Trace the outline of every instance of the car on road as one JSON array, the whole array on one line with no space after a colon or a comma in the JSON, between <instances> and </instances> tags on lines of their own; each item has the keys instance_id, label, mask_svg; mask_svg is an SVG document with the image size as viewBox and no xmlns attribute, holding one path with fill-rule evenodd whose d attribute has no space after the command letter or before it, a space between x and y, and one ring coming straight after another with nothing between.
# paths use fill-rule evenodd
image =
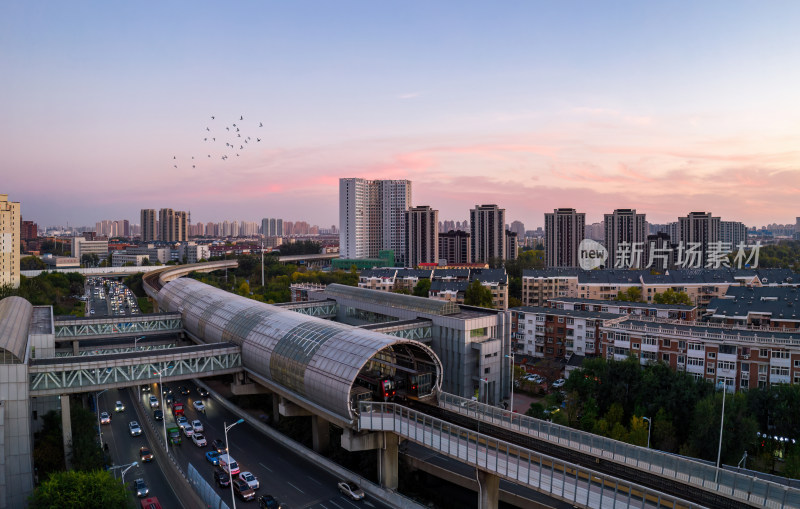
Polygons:
<instances>
[{"instance_id":1,"label":"car on road","mask_svg":"<svg viewBox=\"0 0 800 509\"><path fill-rule=\"evenodd\" d=\"M195 400L193 403L194 408L198 411L202 412L205 410L205 406L203 402L201 401Z\"/></svg>"},{"instance_id":2,"label":"car on road","mask_svg":"<svg viewBox=\"0 0 800 509\"><path fill-rule=\"evenodd\" d=\"M174 403L175 401L174 395L172 394L166 394L165 398L165 403L166 405L170 405Z\"/></svg>"},{"instance_id":3,"label":"car on road","mask_svg":"<svg viewBox=\"0 0 800 509\"><path fill-rule=\"evenodd\" d=\"M179 427L171 427L166 429L169 437L170 443L174 445L180 445L182 441L180 434Z\"/></svg>"},{"instance_id":4,"label":"car on road","mask_svg":"<svg viewBox=\"0 0 800 509\"><path fill-rule=\"evenodd\" d=\"M173 392L170 386L164 385L163 388L163 393L171 395Z\"/></svg>"},{"instance_id":5,"label":"car on road","mask_svg":"<svg viewBox=\"0 0 800 509\"><path fill-rule=\"evenodd\" d=\"M213 475L214 481L220 488L229 487L230 485L230 474L220 468L215 468Z\"/></svg>"},{"instance_id":6,"label":"car on road","mask_svg":"<svg viewBox=\"0 0 800 509\"><path fill-rule=\"evenodd\" d=\"M259 489L260 485L258 479L249 471L239 472L238 478L244 481L254 490Z\"/></svg>"},{"instance_id":7,"label":"car on road","mask_svg":"<svg viewBox=\"0 0 800 509\"><path fill-rule=\"evenodd\" d=\"M125 405L120 401L116 401L115 406L115 412L124 412L125 408Z\"/></svg>"},{"instance_id":8,"label":"car on road","mask_svg":"<svg viewBox=\"0 0 800 509\"><path fill-rule=\"evenodd\" d=\"M146 393L150 393L151 391L151 386L148 384L141 386L141 391Z\"/></svg>"},{"instance_id":9,"label":"car on road","mask_svg":"<svg viewBox=\"0 0 800 509\"><path fill-rule=\"evenodd\" d=\"M560 378L553 382L552 387L555 388L559 388L564 386L566 382L566 380L562 378Z\"/></svg>"},{"instance_id":10,"label":"car on road","mask_svg":"<svg viewBox=\"0 0 800 509\"><path fill-rule=\"evenodd\" d=\"M153 416L156 421L160 421L163 420L164 415L162 410L158 409L157 409L155 410L154 411Z\"/></svg>"},{"instance_id":11,"label":"car on road","mask_svg":"<svg viewBox=\"0 0 800 509\"><path fill-rule=\"evenodd\" d=\"M214 439L216 440L213 440L211 445L213 449L221 454L223 454L227 452L227 448L225 445L224 441L223 441L219 439Z\"/></svg>"},{"instance_id":12,"label":"car on road","mask_svg":"<svg viewBox=\"0 0 800 509\"><path fill-rule=\"evenodd\" d=\"M206 459L215 466L219 464L219 457L221 453L217 451L210 451L205 454Z\"/></svg>"},{"instance_id":13,"label":"car on road","mask_svg":"<svg viewBox=\"0 0 800 509\"><path fill-rule=\"evenodd\" d=\"M255 491L244 481L240 479L235 478L233 482L233 489L235 494L241 498L246 501L253 500L255 497Z\"/></svg>"},{"instance_id":14,"label":"car on road","mask_svg":"<svg viewBox=\"0 0 800 509\"><path fill-rule=\"evenodd\" d=\"M180 386L179 389L178 389L181 394L185 396L190 394L191 393L190 389L184 386Z\"/></svg>"},{"instance_id":15,"label":"car on road","mask_svg":"<svg viewBox=\"0 0 800 509\"><path fill-rule=\"evenodd\" d=\"M219 465L224 471L228 472L233 475L239 474L240 470L238 463L228 454L226 453L219 456Z\"/></svg>"},{"instance_id":16,"label":"car on road","mask_svg":"<svg viewBox=\"0 0 800 509\"><path fill-rule=\"evenodd\" d=\"M157 397L153 395L152 394L149 398L149 404L151 408L155 408L159 407L159 402Z\"/></svg>"},{"instance_id":17,"label":"car on road","mask_svg":"<svg viewBox=\"0 0 800 509\"><path fill-rule=\"evenodd\" d=\"M259 509L282 509L282 506L280 502L276 500L273 496L269 495L265 495L258 498L259 505Z\"/></svg>"},{"instance_id":18,"label":"car on road","mask_svg":"<svg viewBox=\"0 0 800 509\"><path fill-rule=\"evenodd\" d=\"M192 437L194 433L192 428L190 424L188 423L184 423L186 424L181 425L181 429L185 436L188 438Z\"/></svg>"},{"instance_id":19,"label":"car on road","mask_svg":"<svg viewBox=\"0 0 800 509\"><path fill-rule=\"evenodd\" d=\"M205 437L200 433L193 433L192 435L191 433L192 442L199 447L206 447L207 445L207 441Z\"/></svg>"},{"instance_id":20,"label":"car on road","mask_svg":"<svg viewBox=\"0 0 800 509\"><path fill-rule=\"evenodd\" d=\"M129 432L131 436L139 436L142 434L142 430L138 422L136 421L131 421L129 424Z\"/></svg>"},{"instance_id":21,"label":"car on road","mask_svg":"<svg viewBox=\"0 0 800 509\"><path fill-rule=\"evenodd\" d=\"M209 393L205 388L199 387L197 389L198 394L202 397L206 397L209 396Z\"/></svg>"},{"instance_id":22,"label":"car on road","mask_svg":"<svg viewBox=\"0 0 800 509\"><path fill-rule=\"evenodd\" d=\"M360 500L364 499L365 495L363 491L352 481L342 481L338 483L338 488L341 493L353 500Z\"/></svg>"},{"instance_id":23,"label":"car on road","mask_svg":"<svg viewBox=\"0 0 800 509\"><path fill-rule=\"evenodd\" d=\"M104 411L100 413L100 423L103 424L110 424L111 421L111 417L109 413Z\"/></svg>"},{"instance_id":24,"label":"car on road","mask_svg":"<svg viewBox=\"0 0 800 509\"><path fill-rule=\"evenodd\" d=\"M154 457L152 452L148 447L144 446L140 448L139 452L140 460L143 462L148 462L152 461Z\"/></svg>"},{"instance_id":25,"label":"car on road","mask_svg":"<svg viewBox=\"0 0 800 509\"><path fill-rule=\"evenodd\" d=\"M203 423L199 420L194 420L191 422L194 432L196 433L200 433L204 431Z\"/></svg>"},{"instance_id":26,"label":"car on road","mask_svg":"<svg viewBox=\"0 0 800 509\"><path fill-rule=\"evenodd\" d=\"M183 426L184 424L188 424L188 418L183 415L181 415L177 417L176 422L179 426Z\"/></svg>"},{"instance_id":27,"label":"car on road","mask_svg":"<svg viewBox=\"0 0 800 509\"><path fill-rule=\"evenodd\" d=\"M142 498L146 497L149 493L149 489L145 483L144 479L140 478L133 481L133 488L136 493L137 497Z\"/></svg>"}]
</instances>

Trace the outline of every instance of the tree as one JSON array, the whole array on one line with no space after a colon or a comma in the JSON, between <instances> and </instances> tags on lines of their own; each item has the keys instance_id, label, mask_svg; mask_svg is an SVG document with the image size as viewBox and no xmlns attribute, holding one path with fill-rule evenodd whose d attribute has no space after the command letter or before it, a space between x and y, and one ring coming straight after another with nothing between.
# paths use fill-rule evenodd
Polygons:
<instances>
[{"instance_id":1,"label":"tree","mask_svg":"<svg viewBox=\"0 0 800 509\"><path fill-rule=\"evenodd\" d=\"M42 270L46 269L46 265L43 260L38 257L34 256L28 256L20 258L20 270Z\"/></svg>"},{"instance_id":2,"label":"tree","mask_svg":"<svg viewBox=\"0 0 800 509\"><path fill-rule=\"evenodd\" d=\"M648 424L642 417L634 416L631 419L631 426L628 438L629 443L643 447L647 447L648 433Z\"/></svg>"},{"instance_id":3,"label":"tree","mask_svg":"<svg viewBox=\"0 0 800 509\"><path fill-rule=\"evenodd\" d=\"M623 291L619 291L616 298L617 301L636 302L642 302L642 293L641 288L637 287L632 287L624 292Z\"/></svg>"},{"instance_id":4,"label":"tree","mask_svg":"<svg viewBox=\"0 0 800 509\"><path fill-rule=\"evenodd\" d=\"M687 293L682 291L677 292L670 288L664 292L655 294L654 299L655 303L659 304L686 305L691 306L693 304Z\"/></svg>"},{"instance_id":5,"label":"tree","mask_svg":"<svg viewBox=\"0 0 800 509\"><path fill-rule=\"evenodd\" d=\"M248 282L244 280L239 286L238 291L239 295L245 296L249 296L250 294L250 287Z\"/></svg>"},{"instance_id":6,"label":"tree","mask_svg":"<svg viewBox=\"0 0 800 509\"><path fill-rule=\"evenodd\" d=\"M465 292L465 297L464 304L468 305L489 308L493 307L493 302L491 290L488 288L483 286L479 280L474 280L467 288Z\"/></svg>"},{"instance_id":7,"label":"tree","mask_svg":"<svg viewBox=\"0 0 800 509\"><path fill-rule=\"evenodd\" d=\"M420 297L428 297L430 288L431 287L431 283L430 279L424 278L425 279L420 279L416 285L413 290L413 295Z\"/></svg>"},{"instance_id":8,"label":"tree","mask_svg":"<svg viewBox=\"0 0 800 509\"><path fill-rule=\"evenodd\" d=\"M544 408L542 404L538 403L531 403L529 409L525 413L526 416L532 417L538 419L545 419Z\"/></svg>"},{"instance_id":9,"label":"tree","mask_svg":"<svg viewBox=\"0 0 800 509\"><path fill-rule=\"evenodd\" d=\"M122 483L112 477L111 472L100 470L86 472L73 470L54 473L38 486L30 498L30 509L59 509L65 507L75 507L104 509L109 507L126 508L132 507L126 488Z\"/></svg>"}]
</instances>

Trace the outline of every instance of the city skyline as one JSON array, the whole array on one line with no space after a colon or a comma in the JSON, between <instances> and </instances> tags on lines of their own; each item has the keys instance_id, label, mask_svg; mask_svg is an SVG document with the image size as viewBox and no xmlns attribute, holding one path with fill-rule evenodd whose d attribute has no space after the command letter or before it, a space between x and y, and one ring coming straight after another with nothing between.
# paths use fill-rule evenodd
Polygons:
<instances>
[{"instance_id":1,"label":"city skyline","mask_svg":"<svg viewBox=\"0 0 800 509\"><path fill-rule=\"evenodd\" d=\"M800 181L796 91L800 74L791 64L799 59L800 37L792 23L800 12L796 2L774 2L769 9L742 2L661 5L630 2L494 5L410 2L397 6L342 3L307 8L306 4L258 4L222 9L206 3L164 6L158 18L132 6L90 3L83 6L17 3L3 6L0 64L10 78L0 83L4 103L0 142L4 158L4 191L22 204L22 217L40 224L92 224L102 217L136 218L140 209L168 206L192 212L193 222L209 222L224 208L227 217L298 217L325 226L338 207L338 178L407 179L415 182L414 206L429 205L443 218L464 219L475 204L496 203L527 225L542 226L545 211L567 207L579 209L593 220L617 208L639 209L657 224L699 209L752 226L796 218ZM207 129L220 130L241 120L262 140L255 148L221 161L203 140ZM214 162L190 163L211 153Z\"/></svg>"}]
</instances>

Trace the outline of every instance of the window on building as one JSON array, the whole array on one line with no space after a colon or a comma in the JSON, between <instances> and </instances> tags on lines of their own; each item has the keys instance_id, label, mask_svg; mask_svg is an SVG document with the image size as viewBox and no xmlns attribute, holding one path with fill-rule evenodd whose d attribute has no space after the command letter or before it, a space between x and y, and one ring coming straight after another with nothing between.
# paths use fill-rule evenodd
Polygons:
<instances>
[{"instance_id":1,"label":"window on building","mask_svg":"<svg viewBox=\"0 0 800 509\"><path fill-rule=\"evenodd\" d=\"M686 347L686 341L684 341L680 340L678 345L679 347L679 349L685 349Z\"/></svg>"},{"instance_id":2,"label":"window on building","mask_svg":"<svg viewBox=\"0 0 800 509\"><path fill-rule=\"evenodd\" d=\"M667 348L671 347L671 340L667 338L663 339L663 345L666 349Z\"/></svg>"},{"instance_id":3,"label":"window on building","mask_svg":"<svg viewBox=\"0 0 800 509\"><path fill-rule=\"evenodd\" d=\"M741 371L744 373L749 373L749 363L742 363L741 366Z\"/></svg>"},{"instance_id":4,"label":"window on building","mask_svg":"<svg viewBox=\"0 0 800 509\"><path fill-rule=\"evenodd\" d=\"M558 323L564 323L564 317L558 317Z\"/></svg>"},{"instance_id":5,"label":"window on building","mask_svg":"<svg viewBox=\"0 0 800 509\"><path fill-rule=\"evenodd\" d=\"M708 365L707 368L707 374L714 374L715 372L715 367L712 365Z\"/></svg>"},{"instance_id":6,"label":"window on building","mask_svg":"<svg viewBox=\"0 0 800 509\"><path fill-rule=\"evenodd\" d=\"M690 366L697 366L701 367L705 365L705 361L701 358L691 357L689 357L687 363Z\"/></svg>"},{"instance_id":7,"label":"window on building","mask_svg":"<svg viewBox=\"0 0 800 509\"><path fill-rule=\"evenodd\" d=\"M716 357L716 353L714 352L708 352L708 354L707 354L709 359L715 359Z\"/></svg>"},{"instance_id":8,"label":"window on building","mask_svg":"<svg viewBox=\"0 0 800 509\"><path fill-rule=\"evenodd\" d=\"M767 349L760 349L759 352L759 356L763 358L768 358L769 356L769 350Z\"/></svg>"},{"instance_id":9,"label":"window on building","mask_svg":"<svg viewBox=\"0 0 800 509\"><path fill-rule=\"evenodd\" d=\"M670 354L666 353L664 354L662 354L662 361L669 363L670 361Z\"/></svg>"},{"instance_id":10,"label":"window on building","mask_svg":"<svg viewBox=\"0 0 800 509\"><path fill-rule=\"evenodd\" d=\"M789 359L790 355L788 351L782 350L775 350L771 352L773 360L774 359Z\"/></svg>"},{"instance_id":11,"label":"window on building","mask_svg":"<svg viewBox=\"0 0 800 509\"><path fill-rule=\"evenodd\" d=\"M684 364L685 362L685 356L681 355L678 355L677 359L677 363L680 364Z\"/></svg>"},{"instance_id":12,"label":"window on building","mask_svg":"<svg viewBox=\"0 0 800 509\"><path fill-rule=\"evenodd\" d=\"M487 367L484 370L485 375L490 373L490 369L491 368Z\"/></svg>"}]
</instances>

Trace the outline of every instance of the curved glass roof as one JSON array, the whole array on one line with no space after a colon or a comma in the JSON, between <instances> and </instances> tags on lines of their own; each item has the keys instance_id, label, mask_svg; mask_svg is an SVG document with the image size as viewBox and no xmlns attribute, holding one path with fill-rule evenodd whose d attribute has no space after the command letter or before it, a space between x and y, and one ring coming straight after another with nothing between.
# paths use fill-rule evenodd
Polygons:
<instances>
[{"instance_id":1,"label":"curved glass roof","mask_svg":"<svg viewBox=\"0 0 800 509\"><path fill-rule=\"evenodd\" d=\"M0 363L19 363L24 361L26 353L28 338L28 331L33 313L33 306L24 298L13 296L0 300L0 349L12 355L0 354Z\"/></svg>"},{"instance_id":2,"label":"curved glass roof","mask_svg":"<svg viewBox=\"0 0 800 509\"><path fill-rule=\"evenodd\" d=\"M185 329L209 342L230 341L241 345L243 365L321 407L349 420L353 417L349 402L350 392L360 370L379 353L385 357L394 357L393 345L412 344L423 353L425 362L436 367L434 384L440 388L442 372L440 361L429 347L419 342L395 337L313 317L239 296L188 278L180 278L166 284L157 296L161 309L181 312Z\"/></svg>"},{"instance_id":3,"label":"curved glass roof","mask_svg":"<svg viewBox=\"0 0 800 509\"><path fill-rule=\"evenodd\" d=\"M435 315L448 315L457 314L461 311L457 303L450 301L446 301L363 288L359 288L337 284L331 284L326 287L325 294L330 296L356 299L361 301L368 300L383 305Z\"/></svg>"}]
</instances>

